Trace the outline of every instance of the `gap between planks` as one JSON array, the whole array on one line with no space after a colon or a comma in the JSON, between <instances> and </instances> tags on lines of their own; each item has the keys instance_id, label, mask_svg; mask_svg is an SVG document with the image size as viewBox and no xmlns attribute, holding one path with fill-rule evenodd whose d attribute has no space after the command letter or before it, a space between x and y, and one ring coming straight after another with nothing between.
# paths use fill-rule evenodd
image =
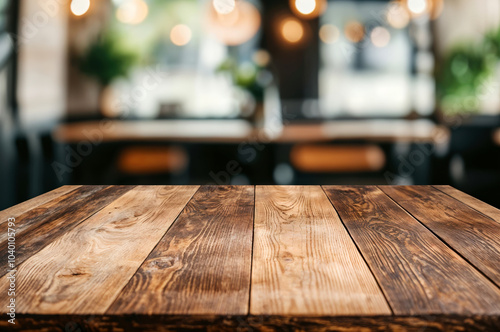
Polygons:
<instances>
[{"instance_id":1,"label":"gap between planks","mask_svg":"<svg viewBox=\"0 0 500 332\"><path fill-rule=\"evenodd\" d=\"M153 246L159 241L170 225L182 210L198 187L139 186L129 191L98 212L87 218L85 222L70 230L23 263L18 268L18 313L49 314L103 314L130 278L130 273L135 272L140 264L152 249L145 245L156 232L158 239ZM176 206L166 209L152 209L157 202L160 207L167 202ZM8 285L5 279L0 281L0 289L4 290Z\"/></svg>"},{"instance_id":2,"label":"gap between planks","mask_svg":"<svg viewBox=\"0 0 500 332\"><path fill-rule=\"evenodd\" d=\"M419 218L412 213L406 208L378 186L381 191L392 201L400 208L412 218L418 222L437 238L443 243L451 250L459 256L471 266L479 273L487 279L500 290L500 285L497 280L496 280L491 277L491 273L488 273L482 270L478 265L474 263L462 252L454 246L447 241L434 230ZM451 195L436 188L434 189L449 197L460 204L468 207L472 210L476 212L484 217L489 219L494 222L498 222L496 220L470 206L466 203Z\"/></svg>"}]
</instances>

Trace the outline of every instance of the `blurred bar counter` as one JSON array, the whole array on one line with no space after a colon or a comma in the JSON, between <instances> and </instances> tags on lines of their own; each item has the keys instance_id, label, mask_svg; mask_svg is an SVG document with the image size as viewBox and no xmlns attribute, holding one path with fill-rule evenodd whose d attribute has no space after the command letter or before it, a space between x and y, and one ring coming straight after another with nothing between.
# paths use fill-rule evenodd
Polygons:
<instances>
[{"instance_id":1,"label":"blurred bar counter","mask_svg":"<svg viewBox=\"0 0 500 332\"><path fill-rule=\"evenodd\" d=\"M437 125L428 120L373 120L329 121L312 124L291 124L283 126L255 128L248 122L244 120L165 120L141 121L107 120L62 124L53 131L53 137L56 142L66 144L75 144L86 141L101 142L158 142L235 144L258 140L262 143L301 143L345 141L389 142L426 143L445 144L449 139L449 132L446 127Z\"/></svg>"},{"instance_id":2,"label":"blurred bar counter","mask_svg":"<svg viewBox=\"0 0 500 332\"><path fill-rule=\"evenodd\" d=\"M283 125L281 121L269 122L261 128L253 126L250 122L240 119L214 120L166 120L96 120L59 124L51 134L55 144L55 162L51 167L56 175L58 184L202 184L213 183L221 185L274 184L282 185L327 183L332 184L428 184L433 182L432 178L436 163L432 152L447 149L450 137L449 129L427 120L330 120L316 123L292 122Z\"/></svg>"}]
</instances>

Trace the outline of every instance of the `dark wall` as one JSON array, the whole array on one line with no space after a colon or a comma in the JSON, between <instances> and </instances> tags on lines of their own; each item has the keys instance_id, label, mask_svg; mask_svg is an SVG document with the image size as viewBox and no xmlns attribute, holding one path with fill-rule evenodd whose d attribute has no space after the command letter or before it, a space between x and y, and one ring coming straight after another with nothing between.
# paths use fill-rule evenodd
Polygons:
<instances>
[{"instance_id":1,"label":"dark wall","mask_svg":"<svg viewBox=\"0 0 500 332\"><path fill-rule=\"evenodd\" d=\"M273 65L279 81L281 98L285 100L294 99L318 99L319 50L319 18L308 20L300 20L305 28L303 42L295 44L291 44L284 42L279 33L280 24L285 17L292 16L298 19L290 10L288 1L262 1L263 8L262 13L264 34L263 32L262 47L270 52L273 60Z\"/></svg>"}]
</instances>

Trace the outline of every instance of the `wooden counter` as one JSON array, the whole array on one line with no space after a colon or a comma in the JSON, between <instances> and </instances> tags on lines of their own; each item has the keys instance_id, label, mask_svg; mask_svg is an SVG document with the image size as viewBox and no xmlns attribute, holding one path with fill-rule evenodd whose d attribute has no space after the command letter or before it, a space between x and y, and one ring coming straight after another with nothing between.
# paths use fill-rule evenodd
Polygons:
<instances>
[{"instance_id":1,"label":"wooden counter","mask_svg":"<svg viewBox=\"0 0 500 332\"><path fill-rule=\"evenodd\" d=\"M10 231L15 233L15 273L7 272L8 251L0 252L3 269L0 290L2 297L0 328L12 330L102 330L130 331L201 330L218 331L249 330L284 331L294 329L311 331L376 329L381 330L500 330L500 211L450 187L412 186L140 186L73 186L63 187L0 213L2 229L0 239L3 249L7 247L7 219L14 218ZM7 322L8 289L13 286L5 274L14 274L16 325Z\"/></svg>"},{"instance_id":2,"label":"wooden counter","mask_svg":"<svg viewBox=\"0 0 500 332\"><path fill-rule=\"evenodd\" d=\"M426 120L407 121L403 120L369 120L347 121L329 121L319 124L290 124L283 127L279 126L262 129L255 129L247 122L243 120L170 120L136 121L104 120L98 121L73 123L60 125L53 133L54 140L63 143L77 143L83 141L115 142L132 141L160 141L198 143L238 143L250 141L258 141L270 143L324 142L342 140L358 140L388 142L414 142L441 143L447 141L449 134L447 129Z\"/></svg>"}]
</instances>

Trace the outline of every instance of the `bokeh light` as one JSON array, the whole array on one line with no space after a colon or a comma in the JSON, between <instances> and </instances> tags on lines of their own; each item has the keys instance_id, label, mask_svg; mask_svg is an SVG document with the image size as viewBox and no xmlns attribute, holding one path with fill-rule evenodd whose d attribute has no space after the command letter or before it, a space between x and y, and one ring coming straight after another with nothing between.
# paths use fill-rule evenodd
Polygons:
<instances>
[{"instance_id":1,"label":"bokeh light","mask_svg":"<svg viewBox=\"0 0 500 332\"><path fill-rule=\"evenodd\" d=\"M429 8L428 0L407 0L407 8L412 14L419 15L423 14L430 9Z\"/></svg>"},{"instance_id":2,"label":"bokeh light","mask_svg":"<svg viewBox=\"0 0 500 332\"><path fill-rule=\"evenodd\" d=\"M256 51L255 51L252 57L252 59L258 66L262 67L266 67L270 63L271 57L268 51L261 49Z\"/></svg>"},{"instance_id":3,"label":"bokeh light","mask_svg":"<svg viewBox=\"0 0 500 332\"><path fill-rule=\"evenodd\" d=\"M259 12L254 5L246 1L240 0L236 1L234 10L227 14L222 14L216 11L213 5L207 11L207 15L205 21L205 26L208 32L212 34L217 39L226 45L233 46L244 44L254 37L259 30L261 23L261 17Z\"/></svg>"},{"instance_id":4,"label":"bokeh light","mask_svg":"<svg viewBox=\"0 0 500 332\"><path fill-rule=\"evenodd\" d=\"M282 24L281 31L283 37L287 42L292 43L297 43L302 40L302 39L304 35L304 29L302 23L298 20L294 18L289 18L285 20L284 20Z\"/></svg>"},{"instance_id":5,"label":"bokeh light","mask_svg":"<svg viewBox=\"0 0 500 332\"><path fill-rule=\"evenodd\" d=\"M332 44L338 41L340 36L340 30L335 25L329 24L324 24L320 29L319 34L321 41L327 44Z\"/></svg>"},{"instance_id":6,"label":"bokeh light","mask_svg":"<svg viewBox=\"0 0 500 332\"><path fill-rule=\"evenodd\" d=\"M357 21L351 21L346 24L344 31L346 38L350 41L354 43L358 43L362 41L365 35L365 30L364 25Z\"/></svg>"},{"instance_id":7,"label":"bokeh light","mask_svg":"<svg viewBox=\"0 0 500 332\"><path fill-rule=\"evenodd\" d=\"M299 12L305 15L311 14L315 9L317 4L316 5L316 0L295 0L295 6Z\"/></svg>"},{"instance_id":8,"label":"bokeh light","mask_svg":"<svg viewBox=\"0 0 500 332\"><path fill-rule=\"evenodd\" d=\"M371 33L371 41L373 45L380 48L384 47L388 45L391 39L391 37L390 33L386 28L382 27L379 26L374 28Z\"/></svg>"},{"instance_id":9,"label":"bokeh light","mask_svg":"<svg viewBox=\"0 0 500 332\"><path fill-rule=\"evenodd\" d=\"M289 6L292 12L297 16L302 19L312 19L317 17L324 13L328 5L328 0L289 0Z\"/></svg>"},{"instance_id":10,"label":"bokeh light","mask_svg":"<svg viewBox=\"0 0 500 332\"><path fill-rule=\"evenodd\" d=\"M178 24L172 28L170 35L170 38L173 44L179 46L183 46L189 43L192 37L192 32L190 28L186 25L182 24Z\"/></svg>"},{"instance_id":11,"label":"bokeh light","mask_svg":"<svg viewBox=\"0 0 500 332\"><path fill-rule=\"evenodd\" d=\"M387 21L392 28L398 29L402 29L408 26L410 19L410 15L407 9L399 2L391 2L388 7L387 12L387 18L386 16Z\"/></svg>"},{"instance_id":12,"label":"bokeh light","mask_svg":"<svg viewBox=\"0 0 500 332\"><path fill-rule=\"evenodd\" d=\"M144 0L128 0L121 4L118 8L116 14L117 19L121 22L127 24L136 25L144 21L148 14L149 10L148 6Z\"/></svg>"},{"instance_id":13,"label":"bokeh light","mask_svg":"<svg viewBox=\"0 0 500 332\"><path fill-rule=\"evenodd\" d=\"M81 16L83 15L89 10L90 6L90 0L72 0L70 7L72 13L76 16Z\"/></svg>"},{"instance_id":14,"label":"bokeh light","mask_svg":"<svg viewBox=\"0 0 500 332\"><path fill-rule=\"evenodd\" d=\"M224 14L222 15L228 14L234 11L236 4L235 0L213 0L213 5L214 9L220 14Z\"/></svg>"}]
</instances>

